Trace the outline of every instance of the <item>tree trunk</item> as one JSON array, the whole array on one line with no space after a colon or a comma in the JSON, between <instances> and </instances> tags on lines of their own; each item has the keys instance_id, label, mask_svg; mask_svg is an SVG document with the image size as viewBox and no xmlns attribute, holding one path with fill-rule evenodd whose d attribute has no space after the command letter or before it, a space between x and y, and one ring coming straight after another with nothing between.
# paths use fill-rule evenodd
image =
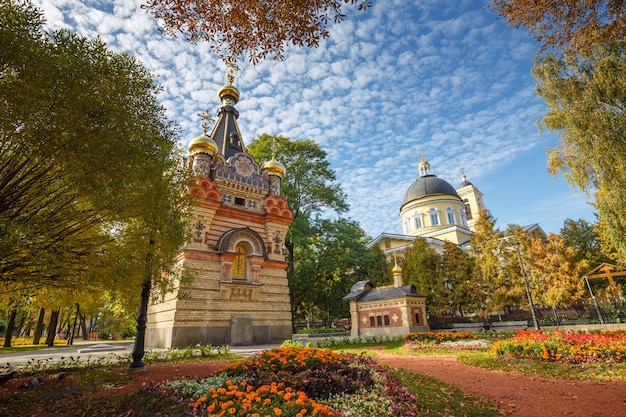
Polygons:
<instances>
[{"instance_id":1,"label":"tree trunk","mask_svg":"<svg viewBox=\"0 0 626 417\"><path fill-rule=\"evenodd\" d=\"M15 320L17 312L17 310L13 309L10 314L9 319L7 326L4 343L3 348L7 348L11 347L12 336L15 329Z\"/></svg>"},{"instance_id":2,"label":"tree trunk","mask_svg":"<svg viewBox=\"0 0 626 417\"><path fill-rule=\"evenodd\" d=\"M136 333L133 350L131 355L133 360L127 369L127 373L134 373L144 371L147 369L143 359L145 352L145 332L147 325L147 313L150 294L152 286L153 262L153 255L150 251L146 256L145 264L146 268L144 280L142 286L140 309L137 319ZM154 240L151 238L150 243L151 249L154 244Z\"/></svg>"},{"instance_id":3,"label":"tree trunk","mask_svg":"<svg viewBox=\"0 0 626 417\"><path fill-rule=\"evenodd\" d=\"M46 344L50 347L53 347L57 328L59 313L60 315L60 309L57 309L52 311L48 328L48 332L46 340Z\"/></svg>"},{"instance_id":4,"label":"tree trunk","mask_svg":"<svg viewBox=\"0 0 626 417\"><path fill-rule=\"evenodd\" d=\"M84 314L80 313L79 316L80 316L79 321L80 324L78 325L80 326L83 339L84 340L88 340L89 336L86 325L86 318Z\"/></svg>"},{"instance_id":5,"label":"tree trunk","mask_svg":"<svg viewBox=\"0 0 626 417\"><path fill-rule=\"evenodd\" d=\"M15 329L18 335L22 333L22 330L24 326L26 318L26 314L21 314L20 322L16 327L16 329Z\"/></svg>"},{"instance_id":6,"label":"tree trunk","mask_svg":"<svg viewBox=\"0 0 626 417\"><path fill-rule=\"evenodd\" d=\"M76 303L76 314L75 314L72 328L68 331L67 343L68 345L72 345L73 343L74 335L77 324L78 317L80 316L80 308L78 303Z\"/></svg>"},{"instance_id":7,"label":"tree trunk","mask_svg":"<svg viewBox=\"0 0 626 417\"><path fill-rule=\"evenodd\" d=\"M35 329L35 332L33 338L33 343L34 345L38 345L40 343L40 339L43 331L44 326L44 322L45 310L42 306L40 309Z\"/></svg>"}]
</instances>

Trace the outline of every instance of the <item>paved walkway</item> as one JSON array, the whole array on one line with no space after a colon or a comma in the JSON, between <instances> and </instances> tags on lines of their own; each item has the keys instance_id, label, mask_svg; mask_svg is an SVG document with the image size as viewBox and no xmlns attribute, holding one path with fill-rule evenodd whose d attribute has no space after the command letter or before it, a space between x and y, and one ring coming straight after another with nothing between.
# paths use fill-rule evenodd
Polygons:
<instances>
[{"instance_id":1,"label":"paved walkway","mask_svg":"<svg viewBox=\"0 0 626 417\"><path fill-rule=\"evenodd\" d=\"M97 360L99 358L116 355L131 354L134 346L133 341L91 341L75 340L73 345L19 352L11 352L3 353L0 347L0 374L2 374L2 368L8 366L18 368L23 366L30 362L53 363L71 358L85 362ZM265 345L243 346L233 346L229 347L229 352L245 356L250 356L255 353L264 350L280 346L280 344L267 344Z\"/></svg>"}]
</instances>

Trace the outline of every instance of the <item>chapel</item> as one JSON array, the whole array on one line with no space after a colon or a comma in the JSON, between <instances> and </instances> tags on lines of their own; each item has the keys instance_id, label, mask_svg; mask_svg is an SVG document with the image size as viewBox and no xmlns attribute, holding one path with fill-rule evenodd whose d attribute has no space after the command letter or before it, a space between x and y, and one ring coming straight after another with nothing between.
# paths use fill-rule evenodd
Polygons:
<instances>
[{"instance_id":1,"label":"chapel","mask_svg":"<svg viewBox=\"0 0 626 417\"><path fill-rule=\"evenodd\" d=\"M217 112L217 119L209 134L208 117L203 124L203 134L190 141L188 161L195 177L189 191L195 200L191 223L192 239L178 258L179 266L192 275L189 283L175 285L174 291L163 295L153 293L149 304L146 334L146 348L171 348L198 345L246 345L276 342L291 338L292 326L289 290L283 246L292 215L286 200L280 196L280 185L286 169L275 157L261 165L247 152L238 124L239 112L234 108L241 95L231 81L218 91L222 105Z\"/></svg>"},{"instance_id":2,"label":"chapel","mask_svg":"<svg viewBox=\"0 0 626 417\"><path fill-rule=\"evenodd\" d=\"M395 264L392 270L394 284L390 286L377 287L369 280L359 281L352 286L350 293L342 298L350 303L351 337L368 336L394 336L403 335L413 332L430 331L426 314L426 296L418 292L414 285L403 285L402 270L397 263L397 259L394 255Z\"/></svg>"}]
</instances>

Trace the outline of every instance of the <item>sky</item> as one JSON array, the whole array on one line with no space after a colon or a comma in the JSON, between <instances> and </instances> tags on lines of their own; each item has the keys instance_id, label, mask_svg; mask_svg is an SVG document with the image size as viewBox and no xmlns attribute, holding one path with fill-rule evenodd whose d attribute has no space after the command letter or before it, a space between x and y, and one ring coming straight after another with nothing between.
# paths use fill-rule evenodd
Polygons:
<instances>
[{"instance_id":1,"label":"sky","mask_svg":"<svg viewBox=\"0 0 626 417\"><path fill-rule=\"evenodd\" d=\"M535 94L531 68L538 46L525 32L513 29L487 7L489 0L374 0L374 7L364 12L349 8L345 22L330 27L330 36L313 49L286 47L284 61L266 60L254 65L242 61L234 84L240 91L238 124L247 145L262 133L315 141L327 154L327 159L346 195L350 210L344 216L358 222L366 234L374 238L383 233L402 233L399 212L405 191L417 178L421 152L430 164L432 173L458 188L462 172L484 195L484 202L502 230L509 224L528 225L538 223L546 233L558 233L566 219L596 221L586 197L569 186L561 176L553 177L546 170L547 150L558 145L556 135L538 132L537 123L548 109L544 101ZM88 38L101 37L111 50L135 55L163 88L158 98L170 118L182 127L180 140L184 148L202 132L199 113L208 110L214 117L221 104L216 92L226 83L226 68L206 43L190 44L181 37L166 37L159 30L159 23L141 7L142 0L33 0L43 9L49 29L69 28Z\"/></svg>"}]
</instances>

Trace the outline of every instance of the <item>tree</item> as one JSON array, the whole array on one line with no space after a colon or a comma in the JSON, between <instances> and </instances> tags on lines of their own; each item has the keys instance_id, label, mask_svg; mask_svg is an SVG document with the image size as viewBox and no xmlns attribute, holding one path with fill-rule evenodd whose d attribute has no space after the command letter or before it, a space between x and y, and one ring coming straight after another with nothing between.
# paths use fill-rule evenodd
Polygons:
<instances>
[{"instance_id":1,"label":"tree","mask_svg":"<svg viewBox=\"0 0 626 417\"><path fill-rule=\"evenodd\" d=\"M517 28L522 27L531 33L534 38L541 43L544 50L551 48L558 49L567 49L579 51L588 49L599 43L623 40L626 32L626 3L618 0L589 0L585 1L575 0L492 0L491 7L495 12L506 19L507 23Z\"/></svg>"},{"instance_id":2,"label":"tree","mask_svg":"<svg viewBox=\"0 0 626 417\"><path fill-rule=\"evenodd\" d=\"M449 241L445 241L442 257L442 272L444 279L444 302L457 311L463 317L465 313L473 313L479 311L483 298L478 285L473 280L474 275L473 270L474 266L472 256L457 245Z\"/></svg>"},{"instance_id":3,"label":"tree","mask_svg":"<svg viewBox=\"0 0 626 417\"><path fill-rule=\"evenodd\" d=\"M586 193L595 197L594 203L603 231L618 253L622 261L626 263L626 243L622 238L626 232L626 221L622 208L626 203L626 149L623 145L623 133L626 128L626 55L623 42L599 45L583 56L562 56L548 54L537 59L533 71L537 80L537 92L547 101L550 110L542 120L543 127L559 133L559 147L549 151L549 170L553 173L562 172L566 180Z\"/></svg>"},{"instance_id":4,"label":"tree","mask_svg":"<svg viewBox=\"0 0 626 417\"><path fill-rule=\"evenodd\" d=\"M401 264L403 279L405 285L414 285L418 291L426 296L426 307L429 314L437 314L448 307L443 301L443 282L441 272L441 258L439 254L433 250L424 238L418 237L413 242L412 247L405 251L404 258Z\"/></svg>"},{"instance_id":5,"label":"tree","mask_svg":"<svg viewBox=\"0 0 626 417\"><path fill-rule=\"evenodd\" d=\"M310 247L306 248L306 256L299 257L295 266L295 273L291 282L294 303L293 308L297 313L295 319L304 319L322 317L327 319L349 317L349 304L341 299L350 292L351 287L355 282L371 278L376 272L380 272L381 263L386 265L382 252L374 252L367 249L367 243L370 239L356 222L342 218L334 220L323 220L315 225L316 233L310 237Z\"/></svg>"},{"instance_id":6,"label":"tree","mask_svg":"<svg viewBox=\"0 0 626 417\"><path fill-rule=\"evenodd\" d=\"M614 261L603 253L600 237L596 230L596 227L583 219L574 220L570 219L566 219L559 233L566 246L576 249L575 260L580 261L584 259L588 261L590 270L605 262L614 263Z\"/></svg>"},{"instance_id":7,"label":"tree","mask_svg":"<svg viewBox=\"0 0 626 417\"><path fill-rule=\"evenodd\" d=\"M276 59L282 59L286 43L298 46L317 47L321 39L329 37L328 27L329 21L340 22L345 19L341 0L276 1L262 2L254 0L237 1L233 0L211 1L181 0L148 0L144 6L156 18L162 21L164 26L163 31L169 35L184 34L191 43L202 39L227 62L234 64L238 56L247 53L250 61L254 63L268 56L272 56ZM371 0L342 0L345 4L358 5L358 10L364 10L372 6Z\"/></svg>"},{"instance_id":8,"label":"tree","mask_svg":"<svg viewBox=\"0 0 626 417\"><path fill-rule=\"evenodd\" d=\"M293 214L293 220L288 232L285 244L288 252L288 279L293 277L294 251L297 245L303 247L308 245L299 245L300 242L306 242L313 234L310 229L318 220L319 215L324 211L333 211L339 214L348 210L348 206L345 200L345 195L336 180L335 174L326 158L326 152L310 139L293 141L286 137L263 134L253 141L248 147L249 153L258 161L265 161L270 160L272 153L277 153L277 157L286 168L286 173L281 184L281 195L286 199Z\"/></svg>"},{"instance_id":9,"label":"tree","mask_svg":"<svg viewBox=\"0 0 626 417\"><path fill-rule=\"evenodd\" d=\"M343 226L354 231L352 224L344 220L329 223L320 217L323 212L334 212L340 214L348 209L341 186L336 181L335 174L326 158L326 152L311 140L291 140L285 137L263 134L254 140L248 147L248 151L258 162L270 160L273 154L285 167L286 173L281 183L281 195L286 199L293 214L292 221L285 240L288 261L287 276L290 287L292 310L306 303L311 309L316 303L306 299L304 294L311 283L304 282L316 275L316 261L319 257L317 253L322 249L326 242L320 241L331 235L332 228Z\"/></svg>"},{"instance_id":10,"label":"tree","mask_svg":"<svg viewBox=\"0 0 626 417\"><path fill-rule=\"evenodd\" d=\"M487 209L482 209L475 226L475 231L470 240L471 250L472 255L475 261L474 278L475 285L479 288L479 292L482 296L482 304L481 309L483 313L490 313L496 311L500 311L508 302L506 294L508 290L505 284L505 277L502 270L502 265L500 257L502 252L502 241L503 233L495 228L496 220Z\"/></svg>"},{"instance_id":11,"label":"tree","mask_svg":"<svg viewBox=\"0 0 626 417\"><path fill-rule=\"evenodd\" d=\"M569 306L587 296L582 277L589 269L589 265L586 259L577 260L577 249L567 245L566 241L558 235L550 233L545 243L538 239L533 239L529 248L529 272L532 277L533 287L533 299L544 306L549 306L554 309L558 306Z\"/></svg>"},{"instance_id":12,"label":"tree","mask_svg":"<svg viewBox=\"0 0 626 417\"><path fill-rule=\"evenodd\" d=\"M0 281L17 285L73 287L92 284L132 297L142 293L138 327L145 326L144 310L152 284L166 284L173 276L173 260L187 241L188 201L186 195L188 173L176 150L177 129L165 116L165 110L155 100L159 89L152 77L133 56L111 52L101 40L89 40L66 30L43 32L43 14L28 2L0 0L0 191ZM143 356L143 340L138 337L139 353Z\"/></svg>"},{"instance_id":13,"label":"tree","mask_svg":"<svg viewBox=\"0 0 626 417\"><path fill-rule=\"evenodd\" d=\"M67 286L85 285L91 280L101 286L114 285L110 278L111 264L122 259L120 253L147 240L146 235L153 235L164 258L175 256L184 242L185 206L183 199L187 179L179 164L176 148L177 128L166 119L164 109L155 101L159 89L148 72L132 56L111 52L102 41L87 39L68 31L43 32L43 14L29 2L0 1L0 160L0 281L23 288L44 285ZM125 282L125 288L132 286L132 282Z\"/></svg>"}]
</instances>

